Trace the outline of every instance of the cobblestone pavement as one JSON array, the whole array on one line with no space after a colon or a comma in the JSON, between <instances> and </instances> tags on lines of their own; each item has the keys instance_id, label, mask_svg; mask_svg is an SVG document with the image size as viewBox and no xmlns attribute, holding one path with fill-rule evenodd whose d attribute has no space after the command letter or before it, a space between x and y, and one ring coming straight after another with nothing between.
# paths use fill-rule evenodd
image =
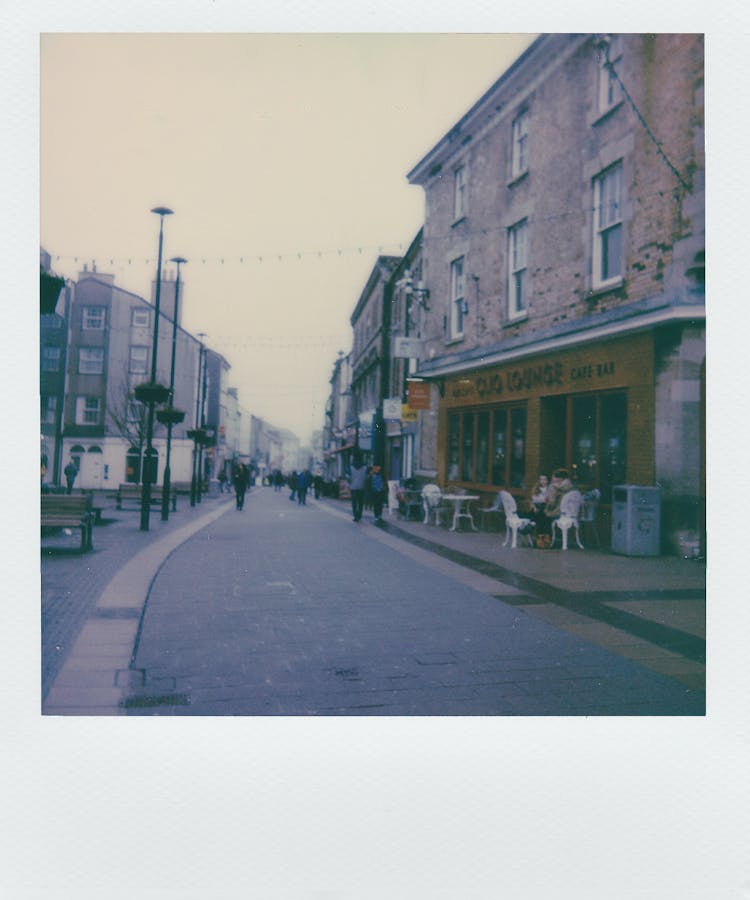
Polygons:
<instances>
[{"instance_id":1,"label":"cobblestone pavement","mask_svg":"<svg viewBox=\"0 0 750 900\"><path fill-rule=\"evenodd\" d=\"M122 704L130 715L701 715L705 707L704 694L528 613L518 602L523 590L432 554L367 523L353 524L341 505L310 503L306 508L289 503L285 495L261 490L251 497L244 511L229 510L170 554L151 587Z\"/></svg>"},{"instance_id":2,"label":"cobblestone pavement","mask_svg":"<svg viewBox=\"0 0 750 900\"><path fill-rule=\"evenodd\" d=\"M80 538L78 532L67 534L60 532L41 536L41 679L43 700L47 695L85 621L91 616L99 597L117 571L138 552L216 505L217 499L204 497L201 503L191 508L188 498L179 498L176 512L171 512L167 522L161 521L159 508L154 508L150 515L150 531L140 531L140 511L135 508L117 511L113 500L107 500L104 496L97 502L103 505L102 524L94 528L94 550L86 553L80 553Z\"/></svg>"}]
</instances>

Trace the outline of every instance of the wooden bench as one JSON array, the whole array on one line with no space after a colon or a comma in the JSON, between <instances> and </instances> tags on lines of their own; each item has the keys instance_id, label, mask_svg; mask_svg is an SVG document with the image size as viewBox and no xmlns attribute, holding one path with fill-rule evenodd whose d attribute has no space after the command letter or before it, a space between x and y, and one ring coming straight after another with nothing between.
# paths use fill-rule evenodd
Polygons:
<instances>
[{"instance_id":1,"label":"wooden bench","mask_svg":"<svg viewBox=\"0 0 750 900\"><path fill-rule=\"evenodd\" d=\"M77 528L81 530L81 551L93 549L92 535L94 522L94 516L91 495L77 495L55 494L41 494L41 526L59 528Z\"/></svg>"},{"instance_id":2,"label":"wooden bench","mask_svg":"<svg viewBox=\"0 0 750 900\"><path fill-rule=\"evenodd\" d=\"M130 483L122 483L119 487L116 496L116 508L121 511L123 502L132 501L139 507L142 501L142 485ZM152 504L161 504L163 495L163 489L161 485L151 485L150 500ZM170 501L172 510L176 512L176 500L177 496L176 491L170 490Z\"/></svg>"}]
</instances>

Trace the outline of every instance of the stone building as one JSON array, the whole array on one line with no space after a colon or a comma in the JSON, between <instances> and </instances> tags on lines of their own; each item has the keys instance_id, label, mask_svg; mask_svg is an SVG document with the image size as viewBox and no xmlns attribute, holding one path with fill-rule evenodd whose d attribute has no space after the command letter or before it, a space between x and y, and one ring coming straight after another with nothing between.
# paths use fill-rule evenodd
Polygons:
<instances>
[{"instance_id":1,"label":"stone building","mask_svg":"<svg viewBox=\"0 0 750 900\"><path fill-rule=\"evenodd\" d=\"M705 496L705 373L703 39L698 34L542 34L409 173L408 179L426 192L421 272L431 300L422 325L423 350L416 374L431 384L431 415L421 415L422 454L432 459L438 481L490 496L503 487L524 496L538 475L566 465L581 489L600 489L605 534L614 485L629 483L661 487L664 549L685 529L703 532Z\"/></svg>"},{"instance_id":2,"label":"stone building","mask_svg":"<svg viewBox=\"0 0 750 900\"><path fill-rule=\"evenodd\" d=\"M350 354L351 374L352 412L358 431L356 444L369 465L376 459L382 465L385 452L385 430L382 415L382 401L387 396L390 359L390 303L391 277L401 258L393 256L379 256L361 293L350 319L353 331L353 346Z\"/></svg>"}]
</instances>

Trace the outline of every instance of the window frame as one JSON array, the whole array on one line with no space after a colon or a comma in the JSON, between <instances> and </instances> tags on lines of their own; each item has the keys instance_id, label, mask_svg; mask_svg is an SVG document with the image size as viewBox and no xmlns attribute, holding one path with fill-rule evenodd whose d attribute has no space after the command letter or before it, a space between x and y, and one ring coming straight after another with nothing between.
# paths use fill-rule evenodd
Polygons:
<instances>
[{"instance_id":1,"label":"window frame","mask_svg":"<svg viewBox=\"0 0 750 900\"><path fill-rule=\"evenodd\" d=\"M511 179L515 180L526 174L529 170L529 129L530 113L528 108L524 108L514 117L511 128L512 132L511 147Z\"/></svg>"},{"instance_id":2,"label":"window frame","mask_svg":"<svg viewBox=\"0 0 750 900\"><path fill-rule=\"evenodd\" d=\"M449 336L451 340L461 340L464 336L465 294L465 256L461 255L450 262L450 297L451 306L449 319L450 327Z\"/></svg>"},{"instance_id":3,"label":"window frame","mask_svg":"<svg viewBox=\"0 0 750 900\"><path fill-rule=\"evenodd\" d=\"M82 330L102 331L105 327L106 321L106 307L102 305L84 305L82 308L82 317L81 326Z\"/></svg>"},{"instance_id":4,"label":"window frame","mask_svg":"<svg viewBox=\"0 0 750 900\"><path fill-rule=\"evenodd\" d=\"M62 358L62 349L59 345L51 344L46 344L42 346L41 365L41 371L45 373L55 373L59 372Z\"/></svg>"},{"instance_id":5,"label":"window frame","mask_svg":"<svg viewBox=\"0 0 750 900\"><path fill-rule=\"evenodd\" d=\"M56 421L58 396L54 394L40 394L40 424L45 425L54 425Z\"/></svg>"},{"instance_id":6,"label":"window frame","mask_svg":"<svg viewBox=\"0 0 750 900\"><path fill-rule=\"evenodd\" d=\"M507 228L507 250L508 254L507 283L507 312L509 320L514 320L524 317L528 314L528 285L529 227L528 218L523 218ZM522 276L520 291L521 295L520 306L518 301L519 297L518 282L518 275ZM522 264L519 264L518 258L519 248L523 251ZM518 240L522 234L523 242Z\"/></svg>"},{"instance_id":7,"label":"window frame","mask_svg":"<svg viewBox=\"0 0 750 900\"><path fill-rule=\"evenodd\" d=\"M145 345L134 344L129 346L128 369L129 374L148 374L149 351L149 347ZM133 355L133 350L144 350L145 352L143 363L143 368L134 368L133 363L134 362Z\"/></svg>"},{"instance_id":8,"label":"window frame","mask_svg":"<svg viewBox=\"0 0 750 900\"><path fill-rule=\"evenodd\" d=\"M141 309L134 306L131 310L131 327L138 328L149 329L151 322L151 311L147 309ZM140 316L145 317L145 323L140 323L135 320Z\"/></svg>"},{"instance_id":9,"label":"window frame","mask_svg":"<svg viewBox=\"0 0 750 900\"><path fill-rule=\"evenodd\" d=\"M80 347L78 354L78 374L83 375L102 375L104 372L104 348L100 347Z\"/></svg>"},{"instance_id":10,"label":"window frame","mask_svg":"<svg viewBox=\"0 0 750 900\"><path fill-rule=\"evenodd\" d=\"M598 48L597 55L596 107L598 116L603 116L619 105L624 100L621 86L616 78L607 67L608 58L615 67L622 60L622 50L619 38L610 36L608 49Z\"/></svg>"},{"instance_id":11,"label":"window frame","mask_svg":"<svg viewBox=\"0 0 750 900\"><path fill-rule=\"evenodd\" d=\"M453 219L454 223L466 217L468 206L468 198L467 167L464 162L454 169L453 176Z\"/></svg>"},{"instance_id":12,"label":"window frame","mask_svg":"<svg viewBox=\"0 0 750 900\"><path fill-rule=\"evenodd\" d=\"M624 176L623 160L620 159L598 173L593 179L593 206L592 229L593 233L592 264L592 287L597 290L619 285L623 282L625 265L624 230ZM605 261L610 256L605 251L605 240L614 234L619 234L619 271L613 275L605 275L604 269ZM615 174L618 179L616 196L614 200L602 196ZM617 210L617 217L602 223L602 217L605 205Z\"/></svg>"},{"instance_id":13,"label":"window frame","mask_svg":"<svg viewBox=\"0 0 750 900\"><path fill-rule=\"evenodd\" d=\"M528 449L528 402L524 400L497 405L449 409L446 438L445 474L447 482L455 482L488 491L508 490L521 491L525 490L526 460ZM502 436L502 473L498 478L498 468L495 457L498 428ZM522 447L520 456L514 452L514 442L519 439L513 428L522 421ZM487 440L484 444L485 460L481 462L478 451L482 445L480 430L484 420L487 424ZM480 470L487 473L487 481L476 480ZM466 447L471 449L471 461L464 458ZM465 432L467 427L471 427L471 434L467 436ZM466 478L465 473L471 471L472 477Z\"/></svg>"},{"instance_id":14,"label":"window frame","mask_svg":"<svg viewBox=\"0 0 750 900\"><path fill-rule=\"evenodd\" d=\"M77 395L76 400L75 421L76 425L87 426L95 426L100 424L101 406L101 398L97 396L85 395ZM87 421L87 416L95 415L94 421Z\"/></svg>"}]
</instances>

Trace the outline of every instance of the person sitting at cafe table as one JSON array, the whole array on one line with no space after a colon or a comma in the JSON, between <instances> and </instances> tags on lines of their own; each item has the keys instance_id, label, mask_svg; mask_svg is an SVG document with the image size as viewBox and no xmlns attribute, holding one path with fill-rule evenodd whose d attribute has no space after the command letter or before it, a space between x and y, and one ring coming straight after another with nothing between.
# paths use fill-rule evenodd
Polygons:
<instances>
[{"instance_id":1,"label":"person sitting at cafe table","mask_svg":"<svg viewBox=\"0 0 750 900\"><path fill-rule=\"evenodd\" d=\"M549 485L549 479L547 475L540 474L529 499L532 512L540 512L546 504Z\"/></svg>"},{"instance_id":2,"label":"person sitting at cafe table","mask_svg":"<svg viewBox=\"0 0 750 900\"><path fill-rule=\"evenodd\" d=\"M532 516L536 524L537 534L551 535L553 520L560 516L560 504L563 496L573 488L567 469L559 468L553 472L551 480L547 488L545 504Z\"/></svg>"}]
</instances>

